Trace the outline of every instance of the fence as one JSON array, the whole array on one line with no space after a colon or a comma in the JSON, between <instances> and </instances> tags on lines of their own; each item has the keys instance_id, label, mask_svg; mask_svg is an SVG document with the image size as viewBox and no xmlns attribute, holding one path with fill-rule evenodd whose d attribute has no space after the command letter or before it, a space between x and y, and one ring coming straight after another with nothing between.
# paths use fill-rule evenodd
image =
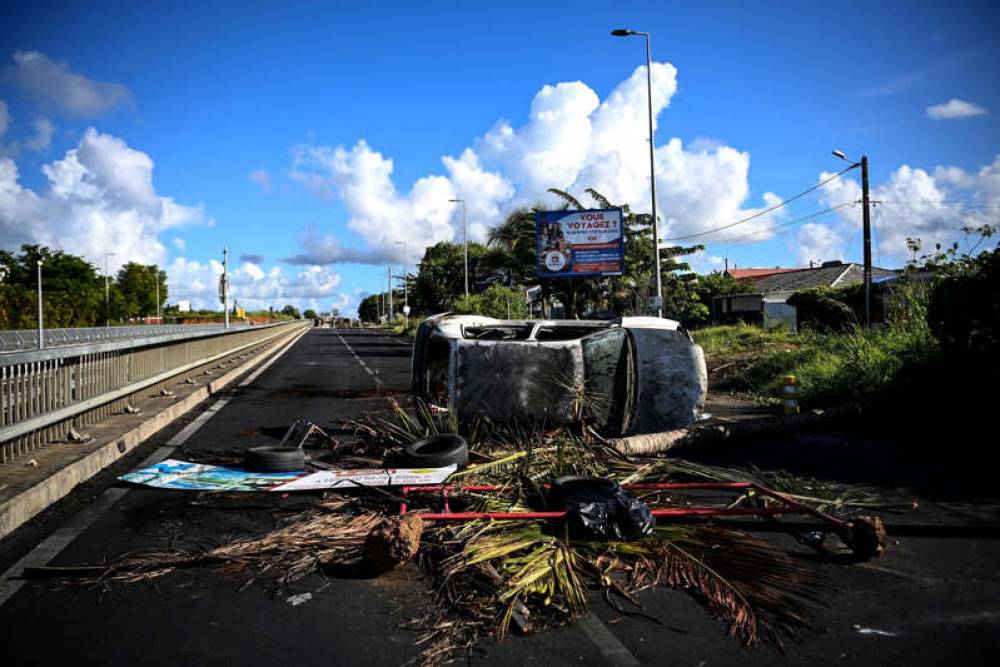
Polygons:
<instances>
[{"instance_id":1,"label":"fence","mask_svg":"<svg viewBox=\"0 0 1000 667\"><path fill-rule=\"evenodd\" d=\"M303 321L224 330L218 325L202 325L170 327L126 327L130 329L142 329L146 336L122 335L119 340L91 338L88 343L20 352L0 353L0 462L5 462L52 442L79 439L80 430L113 414L132 411L134 402L154 395L169 394L168 386L177 384L179 376L187 375L181 382L190 381L193 372L228 357L245 357L300 328Z\"/></svg>"},{"instance_id":2,"label":"fence","mask_svg":"<svg viewBox=\"0 0 1000 667\"><path fill-rule=\"evenodd\" d=\"M58 328L43 330L44 347L52 347L102 342L140 339L181 334L185 337L198 333L209 335L221 333L225 330L223 324L212 323L193 325L149 325L102 327ZM38 349L38 331L33 329L0 331L0 352L24 351ZM233 323L230 330L248 326L244 323Z\"/></svg>"}]
</instances>

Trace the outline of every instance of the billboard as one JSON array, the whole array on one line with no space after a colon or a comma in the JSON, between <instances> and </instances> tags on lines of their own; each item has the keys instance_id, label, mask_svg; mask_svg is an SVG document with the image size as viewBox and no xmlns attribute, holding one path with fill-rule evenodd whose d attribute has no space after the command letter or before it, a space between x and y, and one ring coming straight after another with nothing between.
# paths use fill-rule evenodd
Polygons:
<instances>
[{"instance_id":1,"label":"billboard","mask_svg":"<svg viewBox=\"0 0 1000 667\"><path fill-rule=\"evenodd\" d=\"M622 208L608 209L543 211L536 212L537 272L540 278L623 275L623 237Z\"/></svg>"}]
</instances>

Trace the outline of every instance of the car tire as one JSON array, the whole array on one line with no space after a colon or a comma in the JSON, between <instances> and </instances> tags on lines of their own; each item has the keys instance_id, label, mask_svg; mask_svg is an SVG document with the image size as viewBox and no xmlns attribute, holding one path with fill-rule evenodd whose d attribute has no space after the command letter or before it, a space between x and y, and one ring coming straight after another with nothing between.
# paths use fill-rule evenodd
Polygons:
<instances>
[{"instance_id":1,"label":"car tire","mask_svg":"<svg viewBox=\"0 0 1000 667\"><path fill-rule=\"evenodd\" d=\"M305 455L303 450L296 448L269 446L262 446L248 449L245 458L245 469L255 472L300 472L305 471Z\"/></svg>"},{"instance_id":2,"label":"car tire","mask_svg":"<svg viewBox=\"0 0 1000 667\"><path fill-rule=\"evenodd\" d=\"M467 441L461 436L457 434L441 434L418 440L405 447L400 458L407 467L444 467L454 464L461 468L468 464L469 456Z\"/></svg>"}]
</instances>

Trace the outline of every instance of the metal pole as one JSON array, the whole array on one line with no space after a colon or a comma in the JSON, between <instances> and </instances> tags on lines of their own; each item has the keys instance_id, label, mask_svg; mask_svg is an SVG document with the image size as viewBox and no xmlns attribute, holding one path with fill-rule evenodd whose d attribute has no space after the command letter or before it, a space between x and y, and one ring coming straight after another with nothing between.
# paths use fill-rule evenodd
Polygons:
<instances>
[{"instance_id":1,"label":"metal pole","mask_svg":"<svg viewBox=\"0 0 1000 667\"><path fill-rule=\"evenodd\" d=\"M656 311L658 317L662 317L662 297L661 264L659 252L659 241L656 202L655 171L654 153L655 149L653 117L651 95L651 50L649 33L638 33L645 37L647 54L647 90L650 164L651 186L651 204L653 232L655 267L655 292L658 304Z\"/></svg>"},{"instance_id":2,"label":"metal pole","mask_svg":"<svg viewBox=\"0 0 1000 667\"><path fill-rule=\"evenodd\" d=\"M391 266L389 266L387 270L388 274L388 321L391 326L394 319L394 314L392 292L392 279Z\"/></svg>"},{"instance_id":3,"label":"metal pole","mask_svg":"<svg viewBox=\"0 0 1000 667\"><path fill-rule=\"evenodd\" d=\"M403 274L402 274L404 286L404 328L408 326L408 292L407 275L408 277L406 258L406 241L396 241L397 244L402 246L403 256Z\"/></svg>"},{"instance_id":4,"label":"metal pole","mask_svg":"<svg viewBox=\"0 0 1000 667\"><path fill-rule=\"evenodd\" d=\"M38 311L37 321L38 323L38 345L39 349L44 349L43 329L44 331L43 322L42 267L43 262L40 258L37 262L37 289Z\"/></svg>"},{"instance_id":5,"label":"metal pole","mask_svg":"<svg viewBox=\"0 0 1000 667\"><path fill-rule=\"evenodd\" d=\"M161 305L160 298L159 284L160 280L160 271L158 267L156 269L155 281L156 293L156 311L157 323L161 323L160 308Z\"/></svg>"},{"instance_id":6,"label":"metal pole","mask_svg":"<svg viewBox=\"0 0 1000 667\"><path fill-rule=\"evenodd\" d=\"M228 290L228 251L227 247L224 247L223 256L224 254L223 271L223 295L224 317L224 329L229 330Z\"/></svg>"},{"instance_id":7,"label":"metal pole","mask_svg":"<svg viewBox=\"0 0 1000 667\"><path fill-rule=\"evenodd\" d=\"M468 241L467 232L466 209L466 205L464 200L461 200L462 205L464 250L464 279L465 295L467 299L469 297L468 256Z\"/></svg>"},{"instance_id":8,"label":"metal pole","mask_svg":"<svg viewBox=\"0 0 1000 667\"><path fill-rule=\"evenodd\" d=\"M871 328L871 286L872 274L871 251L871 234L869 188L869 168L867 155L863 155L861 159L862 183L863 222L864 264L863 270L864 290L865 326Z\"/></svg>"}]
</instances>

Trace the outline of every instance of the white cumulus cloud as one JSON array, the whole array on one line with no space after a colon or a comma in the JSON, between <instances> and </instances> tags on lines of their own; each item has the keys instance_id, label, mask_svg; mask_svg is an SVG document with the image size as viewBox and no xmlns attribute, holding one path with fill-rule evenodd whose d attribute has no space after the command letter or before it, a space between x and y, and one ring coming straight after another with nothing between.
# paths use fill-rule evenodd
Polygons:
<instances>
[{"instance_id":1,"label":"white cumulus cloud","mask_svg":"<svg viewBox=\"0 0 1000 667\"><path fill-rule=\"evenodd\" d=\"M11 248L23 243L38 243L83 256L96 265L101 265L107 252L115 252L115 266L130 261L162 264L167 252L157 236L168 229L205 222L205 214L201 207L185 206L156 193L152 179L154 163L146 153L130 148L122 139L88 128L75 148L66 152L63 158L44 165L42 170L48 180L47 186L38 192L20 185L17 165L12 159L0 156L0 247Z\"/></svg>"},{"instance_id":2,"label":"white cumulus cloud","mask_svg":"<svg viewBox=\"0 0 1000 667\"><path fill-rule=\"evenodd\" d=\"M264 309L270 306L277 308L290 303L302 309L309 308L326 311L334 304L344 303L344 295L337 291L341 281L340 275L324 267L310 266L289 274L278 265L267 269L255 263L246 261L229 268L230 287L229 296L231 305L234 301L249 309ZM171 301L189 300L195 308L220 309L218 286L223 269L222 264L214 259L204 263L178 256L166 267Z\"/></svg>"},{"instance_id":3,"label":"white cumulus cloud","mask_svg":"<svg viewBox=\"0 0 1000 667\"><path fill-rule=\"evenodd\" d=\"M435 241L462 239L461 207L447 200L464 199L470 238L482 240L491 226L516 205L556 202L546 189L563 188L582 198L584 189L594 188L614 202L630 204L636 212L650 211L646 68L639 67L603 100L581 80L543 86L531 102L527 122L519 128L502 119L458 155L441 157L445 173L422 176L406 191L400 191L392 180L393 161L362 140L349 148L310 143L293 147L290 177L321 197L340 197L349 213L348 227L365 241L374 260L392 260L398 253L394 241L405 240L415 260ZM763 192L759 209L752 206L748 180L750 154L716 142L700 142L687 148L679 138L670 138L656 148L657 196L662 238L687 237L759 212L781 201L775 195ZM320 237L313 231L294 262L323 264L357 260L331 236ZM677 90L677 71L670 63L654 63L651 68L654 116L668 108ZM757 231L762 239L769 238L768 224L781 214L767 214L738 230L741 235ZM726 239L722 234L711 237L715 241Z\"/></svg>"},{"instance_id":4,"label":"white cumulus cloud","mask_svg":"<svg viewBox=\"0 0 1000 667\"><path fill-rule=\"evenodd\" d=\"M872 224L877 252L888 267L901 264L910 257L906 242L907 238L919 238L927 251L937 243L946 246L964 237L963 227L1000 224L1000 154L993 162L970 172L957 166L938 166L930 171L905 165L898 167L885 182L873 186L870 195L873 205ZM836 222L803 225L798 242L808 248L825 248L824 260L839 258L851 238L858 234L862 223L861 207L854 205L838 209ZM840 178L823 189L823 198L830 205L859 202L861 196L861 187L853 178ZM815 252L799 249L799 258L818 259ZM824 180L833 174L823 173L818 180Z\"/></svg>"},{"instance_id":5,"label":"white cumulus cloud","mask_svg":"<svg viewBox=\"0 0 1000 667\"><path fill-rule=\"evenodd\" d=\"M131 91L122 84L95 81L73 71L65 63L57 62L36 51L18 51L13 55L14 64L5 68L7 76L17 85L32 97L41 102L51 104L72 115L84 117L93 117L103 114L120 105L130 105L132 100Z\"/></svg>"},{"instance_id":6,"label":"white cumulus cloud","mask_svg":"<svg viewBox=\"0 0 1000 667\"><path fill-rule=\"evenodd\" d=\"M952 99L947 102L929 106L926 109L927 116L932 119L937 120L946 120L959 119L980 116L988 114L988 110L981 106L959 99Z\"/></svg>"}]
</instances>

